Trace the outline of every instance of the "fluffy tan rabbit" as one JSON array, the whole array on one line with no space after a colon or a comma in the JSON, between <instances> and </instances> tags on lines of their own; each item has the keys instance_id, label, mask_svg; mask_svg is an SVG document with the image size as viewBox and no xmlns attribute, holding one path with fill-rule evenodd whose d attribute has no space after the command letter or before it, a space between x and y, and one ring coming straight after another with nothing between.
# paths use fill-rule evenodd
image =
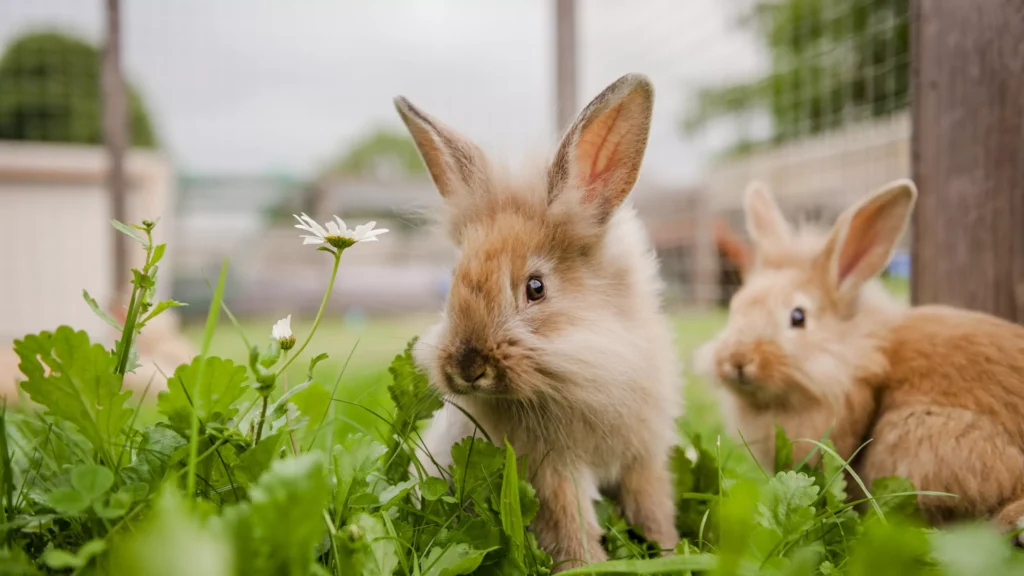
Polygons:
<instances>
[{"instance_id":1,"label":"fluffy tan rabbit","mask_svg":"<svg viewBox=\"0 0 1024 576\"><path fill-rule=\"evenodd\" d=\"M919 490L953 493L959 497L919 496L919 506L928 520L937 525L956 520L992 517L1004 530L1018 527L1024 510L1024 327L978 313L941 306L903 307L888 297L877 282L907 224L917 195L913 182L902 180L890 184L842 214L826 236L792 230L767 191L755 185L747 191L747 225L756 245L757 259L746 283L733 299L727 328L704 351L732 399L734 422L755 445L755 455L764 463L771 462L770 429L777 421L791 437L820 438L829 432L840 454L848 458L863 441L871 440L853 464L867 484L880 476L897 475L909 478Z\"/></svg>"},{"instance_id":2,"label":"fluffy tan rabbit","mask_svg":"<svg viewBox=\"0 0 1024 576\"><path fill-rule=\"evenodd\" d=\"M526 455L541 507L533 526L541 544L562 568L605 559L592 500L604 485L617 486L625 516L665 549L677 543L667 458L676 438L675 420L681 412L680 377L671 328L661 311L657 261L633 208L623 203L637 180L648 137L653 103L653 85L642 75L626 75L611 85L586 107L568 131L549 166L541 170L514 175L498 170L474 144L398 97L395 103L445 201L448 233L461 252L441 321L420 339L413 354L436 388L451 402L471 413L496 443L506 436L518 454ZM432 455L446 466L452 443L474 432L472 423L455 407L447 403L431 424L424 438Z\"/></svg>"}]
</instances>

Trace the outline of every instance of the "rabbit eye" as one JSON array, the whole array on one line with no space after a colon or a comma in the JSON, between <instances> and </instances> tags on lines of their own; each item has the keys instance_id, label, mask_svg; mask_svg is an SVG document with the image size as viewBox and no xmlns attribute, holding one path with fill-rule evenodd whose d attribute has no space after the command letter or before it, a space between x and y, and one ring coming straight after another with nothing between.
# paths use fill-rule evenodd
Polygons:
<instances>
[{"instance_id":1,"label":"rabbit eye","mask_svg":"<svg viewBox=\"0 0 1024 576\"><path fill-rule=\"evenodd\" d=\"M800 307L795 307L791 312L790 319L791 327L796 328L802 328L805 326L806 318L806 314L804 309Z\"/></svg>"},{"instance_id":2,"label":"rabbit eye","mask_svg":"<svg viewBox=\"0 0 1024 576\"><path fill-rule=\"evenodd\" d=\"M526 294L528 301L533 302L541 300L545 294L545 288L543 282L537 277L530 277L526 284Z\"/></svg>"}]
</instances>

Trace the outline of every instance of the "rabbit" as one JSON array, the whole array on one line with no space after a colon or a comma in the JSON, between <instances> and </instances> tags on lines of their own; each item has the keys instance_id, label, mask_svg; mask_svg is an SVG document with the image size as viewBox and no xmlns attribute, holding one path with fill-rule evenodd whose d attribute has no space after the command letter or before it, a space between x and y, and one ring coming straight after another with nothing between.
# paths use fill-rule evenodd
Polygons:
<instances>
[{"instance_id":1,"label":"rabbit","mask_svg":"<svg viewBox=\"0 0 1024 576\"><path fill-rule=\"evenodd\" d=\"M768 191L755 184L746 193L747 226L756 246L756 260L746 282L732 300L727 328L701 352L704 367L710 363L731 400L734 420L754 440L766 441L774 421L792 437L820 438L827 433L845 460L869 439L852 464L866 485L881 477L895 475L909 478L918 490L957 495L918 495L918 506L925 520L936 526L968 519L989 519L1006 532L1024 525L1024 327L985 314L938 305L908 307L888 296L877 281L909 221L918 192L912 181L898 179L842 213L827 235L791 230ZM753 450L762 464L772 461L770 448L763 444Z\"/></svg>"},{"instance_id":2,"label":"rabbit","mask_svg":"<svg viewBox=\"0 0 1024 576\"><path fill-rule=\"evenodd\" d=\"M593 502L602 487L618 488L625 517L661 546L670 550L678 541L668 457L677 440L676 421L682 410L681 371L675 351L674 333L661 308L661 282L656 258L640 220L626 198L636 182L649 135L654 87L644 75L630 74L618 79L587 105L565 135L552 161L544 169L513 175L494 166L477 146L398 96L395 103L444 202L446 230L460 252L441 320L417 339L412 356L447 401L423 435L431 460L420 453L421 463L434 475L449 463L452 443L474 433L474 425L461 411L470 414L496 444L506 437L518 455L526 455L527 471L541 505L533 526L539 542L561 569L606 560Z\"/></svg>"}]
</instances>

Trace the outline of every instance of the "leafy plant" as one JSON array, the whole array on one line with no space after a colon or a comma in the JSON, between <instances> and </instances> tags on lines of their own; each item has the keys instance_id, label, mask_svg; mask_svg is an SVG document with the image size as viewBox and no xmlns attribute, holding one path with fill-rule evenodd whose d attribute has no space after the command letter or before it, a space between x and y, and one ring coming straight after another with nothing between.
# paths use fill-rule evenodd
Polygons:
<instances>
[{"instance_id":1,"label":"leafy plant","mask_svg":"<svg viewBox=\"0 0 1024 576\"><path fill-rule=\"evenodd\" d=\"M513 448L505 439L475 434L455 443L444 467L431 455L420 463L421 426L443 405L413 361L410 343L389 365L391 410L363 407L384 424L380 430L347 428L332 419L335 394L313 384L313 371L324 354L309 359L306 381L286 390L283 372L310 343L328 301L343 251L359 241L325 231L323 250L333 256L333 271L314 328L299 343L284 320L263 350L242 338L243 362L208 355L209 343L221 311L226 265L215 288L200 356L174 369L156 404L157 422L137 427L139 406L122 387L123 375L137 364L134 342L152 318L177 303L153 303L157 267L165 247L151 243L154 224L114 226L140 243L148 257L134 273L133 292L123 325L111 319L86 295L86 302L122 333L110 350L67 326L27 336L15 342L24 378L21 384L34 406L0 411L0 510L0 574L111 574L451 576L473 574L500 576L551 574L554 566L530 527L541 505ZM568 574L868 575L909 574L1015 574L1024 561L1000 535L981 525L943 532L927 529L914 517L916 493L906 480L890 477L865 487L827 441L810 439L816 457L793 463L793 442L778 430L774 471L760 471L734 459L721 438L711 444L695 433L671 455L682 540L667 557L606 498L597 506L610 561L564 572ZM850 480L870 496L865 502L850 502L846 493Z\"/></svg>"}]
</instances>

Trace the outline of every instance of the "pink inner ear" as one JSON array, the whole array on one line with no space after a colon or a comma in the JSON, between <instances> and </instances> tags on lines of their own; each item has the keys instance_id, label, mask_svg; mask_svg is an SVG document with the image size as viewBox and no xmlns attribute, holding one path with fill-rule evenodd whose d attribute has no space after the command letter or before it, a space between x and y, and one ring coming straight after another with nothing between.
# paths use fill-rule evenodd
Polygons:
<instances>
[{"instance_id":1,"label":"pink inner ear","mask_svg":"<svg viewBox=\"0 0 1024 576\"><path fill-rule=\"evenodd\" d=\"M621 130L617 130L616 124L624 105L620 104L597 119L582 132L578 146L578 158L581 166L586 166L586 172L581 175L584 189L583 202L592 202L598 199L599 184L603 183L612 173L616 165L615 161L622 138Z\"/></svg>"},{"instance_id":2,"label":"pink inner ear","mask_svg":"<svg viewBox=\"0 0 1024 576\"><path fill-rule=\"evenodd\" d=\"M847 233L847 239L844 243L840 254L838 272L838 280L840 284L862 263L872 249L879 236L877 224L857 227L855 222Z\"/></svg>"}]
</instances>

